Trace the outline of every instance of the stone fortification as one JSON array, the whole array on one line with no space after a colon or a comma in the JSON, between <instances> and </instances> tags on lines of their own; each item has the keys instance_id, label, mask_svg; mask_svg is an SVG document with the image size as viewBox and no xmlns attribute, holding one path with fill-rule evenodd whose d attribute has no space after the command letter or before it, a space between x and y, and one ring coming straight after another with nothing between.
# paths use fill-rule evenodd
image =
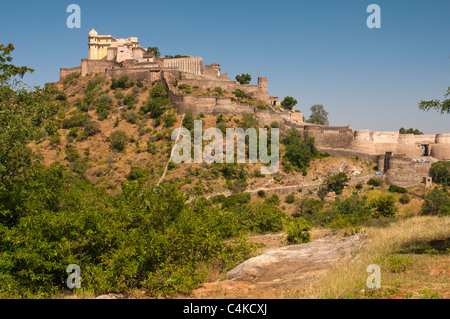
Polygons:
<instances>
[{"instance_id":1,"label":"stone fortification","mask_svg":"<svg viewBox=\"0 0 450 319\"><path fill-rule=\"evenodd\" d=\"M302 112L285 110L280 112L274 108L280 105L279 97L269 96L267 77L259 77L257 85L242 85L228 78L227 73L221 73L220 64L203 65L203 60L199 57L164 58L156 57L142 48L139 44L137 38L115 38L111 36L99 36L94 29L89 35L89 59L82 59L81 66L67 69L63 68L59 72L61 82L69 73L78 72L83 76L94 73L103 73L106 80L116 79L126 76L134 80L141 79L151 84L160 81L164 83L170 100L181 115L190 109L195 116L201 114L208 115L231 114L236 115L255 114L262 126L278 122L282 134L293 127L315 138L317 148L321 151L340 156L354 156L373 161L385 175L388 181L408 186L420 182L428 173L431 164L411 160L418 157L430 157L436 160L450 160L450 133L427 135L400 134L396 132L378 132L367 130L353 130L350 125L337 127L316 125L304 123ZM230 92L240 89L253 99L262 101L269 109L263 110L225 98L213 96L199 96L191 94L176 94L173 83L180 85L185 84L213 90L218 87Z\"/></svg>"}]
</instances>

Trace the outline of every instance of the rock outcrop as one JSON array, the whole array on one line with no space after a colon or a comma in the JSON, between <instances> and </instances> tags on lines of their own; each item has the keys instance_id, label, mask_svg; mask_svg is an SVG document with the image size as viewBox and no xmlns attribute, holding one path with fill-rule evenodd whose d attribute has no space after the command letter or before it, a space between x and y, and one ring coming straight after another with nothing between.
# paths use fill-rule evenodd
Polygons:
<instances>
[{"instance_id":1,"label":"rock outcrop","mask_svg":"<svg viewBox=\"0 0 450 319\"><path fill-rule=\"evenodd\" d=\"M227 273L227 280L206 284L194 293L195 297L204 298L210 296L213 291L221 292L221 298L253 298L262 296L267 298L276 297L276 294L290 289L295 290L313 282L322 275L335 264L347 258L352 258L352 253L361 248L366 242L367 238L366 234L358 234L348 237L340 238L334 233L306 244L287 246L269 251L259 256L249 259Z\"/></svg>"}]
</instances>

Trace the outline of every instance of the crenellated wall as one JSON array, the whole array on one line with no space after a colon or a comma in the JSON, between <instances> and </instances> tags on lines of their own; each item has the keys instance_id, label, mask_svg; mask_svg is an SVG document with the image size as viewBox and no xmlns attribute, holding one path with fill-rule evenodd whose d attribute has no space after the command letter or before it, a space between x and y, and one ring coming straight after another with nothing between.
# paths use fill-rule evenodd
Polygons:
<instances>
[{"instance_id":1,"label":"crenellated wall","mask_svg":"<svg viewBox=\"0 0 450 319\"><path fill-rule=\"evenodd\" d=\"M375 132L367 130L358 130L354 132L354 138L349 147L349 148L375 155L390 152L398 154L404 154L410 158L420 157L425 154L423 148L426 147L429 155L439 159L450 159L450 134L423 135L401 134L397 132Z\"/></svg>"},{"instance_id":2,"label":"crenellated wall","mask_svg":"<svg viewBox=\"0 0 450 319\"><path fill-rule=\"evenodd\" d=\"M201 74L203 65L201 57L188 57L184 58L164 59L164 68L175 68L179 70L179 71L186 72L193 74Z\"/></svg>"},{"instance_id":3,"label":"crenellated wall","mask_svg":"<svg viewBox=\"0 0 450 319\"><path fill-rule=\"evenodd\" d=\"M394 184L399 186L406 187L417 185L423 182L424 177L428 177L430 173L431 163L427 162L414 162L409 158L403 154L395 154L387 153L384 157L384 166L382 171L386 172L385 173L385 179L388 184ZM382 158L380 155L380 161Z\"/></svg>"},{"instance_id":4,"label":"crenellated wall","mask_svg":"<svg viewBox=\"0 0 450 319\"><path fill-rule=\"evenodd\" d=\"M440 134L437 134L435 138L435 142L436 144L431 147L431 156L438 159L450 159L450 133L444 133Z\"/></svg>"},{"instance_id":5,"label":"crenellated wall","mask_svg":"<svg viewBox=\"0 0 450 319\"><path fill-rule=\"evenodd\" d=\"M126 76L132 80L136 80L141 79L145 81L152 82L160 80L161 76L161 71L158 69L136 67L134 68L114 68L106 70L105 75L106 80L116 79L120 79L122 77Z\"/></svg>"},{"instance_id":6,"label":"crenellated wall","mask_svg":"<svg viewBox=\"0 0 450 319\"><path fill-rule=\"evenodd\" d=\"M353 140L353 131L351 126L329 126L311 125L304 127L304 131L309 135L315 138L316 143L319 147L328 148L348 149L351 144Z\"/></svg>"},{"instance_id":7,"label":"crenellated wall","mask_svg":"<svg viewBox=\"0 0 450 319\"><path fill-rule=\"evenodd\" d=\"M67 75L74 73L80 73L81 75L81 66L77 66L79 67L69 68L61 68L60 71L60 81L63 81Z\"/></svg>"},{"instance_id":8,"label":"crenellated wall","mask_svg":"<svg viewBox=\"0 0 450 319\"><path fill-rule=\"evenodd\" d=\"M113 67L119 65L114 61L100 60L96 60L82 59L81 64L81 76L85 76L89 73L95 73L106 72L106 70L113 68Z\"/></svg>"}]
</instances>

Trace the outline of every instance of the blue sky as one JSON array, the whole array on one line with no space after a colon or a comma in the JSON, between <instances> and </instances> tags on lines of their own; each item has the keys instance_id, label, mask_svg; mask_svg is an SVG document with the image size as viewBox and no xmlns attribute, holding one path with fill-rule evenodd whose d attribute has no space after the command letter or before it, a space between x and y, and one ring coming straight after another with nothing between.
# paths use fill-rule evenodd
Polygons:
<instances>
[{"instance_id":1,"label":"blue sky","mask_svg":"<svg viewBox=\"0 0 450 319\"><path fill-rule=\"evenodd\" d=\"M87 36L93 26L100 34L111 34L117 37L137 36L143 47L158 46L163 55L185 54L203 57L205 65L216 61L232 80L237 74L250 73L255 84L258 76L268 76L270 96L294 96L300 102L296 107L309 117L309 106L322 103L329 113L330 125L351 125L355 129L369 129L377 131L395 131L402 127L414 127L428 134L450 132L450 115L419 111L416 104L423 99L442 99L450 83L450 1L446 0L373 0L367 1L359 0L271 1L261 0L219 1L215 0L165 1L86 1L72 0L16 1L0 1L0 44L13 43L16 48L13 54L14 63L35 68L36 72L26 77L24 81L33 86L58 81L60 67L72 67L80 65L81 58L87 58ZM369 29L366 24L368 4L377 3L381 8L381 29ZM66 7L73 2L81 7L81 29L68 29Z\"/></svg>"}]
</instances>

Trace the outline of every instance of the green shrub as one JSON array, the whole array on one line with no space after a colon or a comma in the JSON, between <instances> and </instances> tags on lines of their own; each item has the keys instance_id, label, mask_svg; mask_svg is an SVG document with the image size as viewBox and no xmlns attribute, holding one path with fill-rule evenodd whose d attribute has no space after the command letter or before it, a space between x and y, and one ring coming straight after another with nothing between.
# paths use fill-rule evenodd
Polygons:
<instances>
[{"instance_id":1,"label":"green shrub","mask_svg":"<svg viewBox=\"0 0 450 319\"><path fill-rule=\"evenodd\" d=\"M64 92L60 92L55 96L55 100L59 101L63 101L67 100L67 97L65 93Z\"/></svg>"},{"instance_id":2,"label":"green shrub","mask_svg":"<svg viewBox=\"0 0 450 319\"><path fill-rule=\"evenodd\" d=\"M100 95L97 100L98 102L105 103L109 105L112 105L113 101L111 97L108 94L104 93Z\"/></svg>"},{"instance_id":3,"label":"green shrub","mask_svg":"<svg viewBox=\"0 0 450 319\"><path fill-rule=\"evenodd\" d=\"M233 94L237 97L235 98L241 99L247 97L247 94L245 93L246 92L240 89L236 89L236 90L231 93Z\"/></svg>"},{"instance_id":4,"label":"green shrub","mask_svg":"<svg viewBox=\"0 0 450 319\"><path fill-rule=\"evenodd\" d=\"M115 98L118 100L122 100L124 97L123 91L121 90L117 90L114 94Z\"/></svg>"},{"instance_id":5,"label":"green shrub","mask_svg":"<svg viewBox=\"0 0 450 319\"><path fill-rule=\"evenodd\" d=\"M275 194L270 197L265 199L265 203L269 205L276 206L278 206L280 203L279 197Z\"/></svg>"},{"instance_id":6,"label":"green shrub","mask_svg":"<svg viewBox=\"0 0 450 319\"><path fill-rule=\"evenodd\" d=\"M190 85L186 84L179 84L177 88L181 90L183 94L191 94L192 92L192 87Z\"/></svg>"},{"instance_id":7,"label":"green shrub","mask_svg":"<svg viewBox=\"0 0 450 319\"><path fill-rule=\"evenodd\" d=\"M69 83L78 78L81 76L81 73L77 72L74 72L69 74L64 78L63 83L64 87L65 86Z\"/></svg>"},{"instance_id":8,"label":"green shrub","mask_svg":"<svg viewBox=\"0 0 450 319\"><path fill-rule=\"evenodd\" d=\"M328 189L329 192L334 191L337 195L341 194L349 179L345 173L341 172L337 174L326 178L323 185Z\"/></svg>"},{"instance_id":9,"label":"green shrub","mask_svg":"<svg viewBox=\"0 0 450 319\"><path fill-rule=\"evenodd\" d=\"M286 203L291 204L295 202L295 195L293 194L288 194L290 195L286 196L285 201Z\"/></svg>"},{"instance_id":10,"label":"green shrub","mask_svg":"<svg viewBox=\"0 0 450 319\"><path fill-rule=\"evenodd\" d=\"M122 116L127 122L131 124L135 124L137 123L139 118L135 111L128 111L124 113L123 112Z\"/></svg>"},{"instance_id":11,"label":"green shrub","mask_svg":"<svg viewBox=\"0 0 450 319\"><path fill-rule=\"evenodd\" d=\"M103 120L107 118L109 115L110 111L112 108L112 101L110 97L106 97L105 95L105 97L101 99L97 99L94 104L98 117L99 120Z\"/></svg>"},{"instance_id":12,"label":"green shrub","mask_svg":"<svg viewBox=\"0 0 450 319\"><path fill-rule=\"evenodd\" d=\"M320 199L320 200L324 201L326 197L329 193L329 192L328 188L324 187L320 187L318 191L317 190L317 195Z\"/></svg>"},{"instance_id":13,"label":"green shrub","mask_svg":"<svg viewBox=\"0 0 450 319\"><path fill-rule=\"evenodd\" d=\"M154 86L153 86L150 92L150 97L152 98L156 98L160 97L165 98L167 97L167 92L166 92L163 84L162 83L158 83Z\"/></svg>"},{"instance_id":14,"label":"green shrub","mask_svg":"<svg viewBox=\"0 0 450 319\"><path fill-rule=\"evenodd\" d=\"M52 168L35 174L33 182L34 186L29 188L27 202L16 209L24 209L29 204L32 208L11 227L2 227L0 242L4 248L0 266L2 270L2 279L0 283L0 295L18 298L43 298L67 292L66 281L68 275L65 271L68 265L77 263L82 269L82 291L98 295L112 293L121 293L135 289L144 289L149 296L158 297L171 296L178 293L186 294L200 285L205 278L205 273L200 270L212 262L221 271L229 270L249 257L252 247L241 240L227 242L230 227L238 226L235 222L231 225L225 221L217 210L205 206L202 202L186 205L186 196L173 187L166 187L159 189L145 187L132 181L125 182L119 195L112 195L70 175L61 168Z\"/></svg>"},{"instance_id":15,"label":"green shrub","mask_svg":"<svg viewBox=\"0 0 450 319\"><path fill-rule=\"evenodd\" d=\"M86 104L82 99L78 99L72 104L76 107L77 107L80 112L85 112L89 111L90 108L88 104Z\"/></svg>"},{"instance_id":16,"label":"green shrub","mask_svg":"<svg viewBox=\"0 0 450 319\"><path fill-rule=\"evenodd\" d=\"M306 243L310 241L310 235L309 231L311 228L305 219L301 217L292 218L287 221L284 226L284 229L287 234L287 242L290 244L297 244Z\"/></svg>"},{"instance_id":17,"label":"green shrub","mask_svg":"<svg viewBox=\"0 0 450 319\"><path fill-rule=\"evenodd\" d=\"M315 158L318 154L315 148L315 140L306 134L302 134L297 130L291 129L283 140L285 147L285 155L282 161L282 165L286 172L290 172L292 170L301 170L308 167L311 160Z\"/></svg>"},{"instance_id":18,"label":"green shrub","mask_svg":"<svg viewBox=\"0 0 450 319\"><path fill-rule=\"evenodd\" d=\"M273 128L279 128L279 123L275 121L271 123L270 127Z\"/></svg>"},{"instance_id":19,"label":"green shrub","mask_svg":"<svg viewBox=\"0 0 450 319\"><path fill-rule=\"evenodd\" d=\"M177 121L177 117L173 113L169 113L171 114L166 115L163 119L164 122L166 127L169 128L173 126Z\"/></svg>"},{"instance_id":20,"label":"green shrub","mask_svg":"<svg viewBox=\"0 0 450 319\"><path fill-rule=\"evenodd\" d=\"M409 191L406 188L400 187L396 185L391 184L389 188L389 192L394 192L402 194L405 194Z\"/></svg>"},{"instance_id":21,"label":"green shrub","mask_svg":"<svg viewBox=\"0 0 450 319\"><path fill-rule=\"evenodd\" d=\"M141 165L134 165L130 168L130 172L125 176L127 179L127 180L132 181L137 180L146 176L147 174L147 170L141 167Z\"/></svg>"},{"instance_id":22,"label":"green shrub","mask_svg":"<svg viewBox=\"0 0 450 319\"><path fill-rule=\"evenodd\" d=\"M112 79L110 88L113 90L119 89L126 89L130 88L134 86L134 82L127 77L129 76L124 76L117 80L116 79Z\"/></svg>"},{"instance_id":23,"label":"green shrub","mask_svg":"<svg viewBox=\"0 0 450 319\"><path fill-rule=\"evenodd\" d=\"M74 139L78 137L78 132L79 128L77 127L73 127L69 129L68 137Z\"/></svg>"},{"instance_id":24,"label":"green shrub","mask_svg":"<svg viewBox=\"0 0 450 319\"><path fill-rule=\"evenodd\" d=\"M242 194L235 194L228 197L222 196L217 198L217 200L221 203L223 208L233 208L240 205L250 202L251 196L249 193L244 193Z\"/></svg>"},{"instance_id":25,"label":"green shrub","mask_svg":"<svg viewBox=\"0 0 450 319\"><path fill-rule=\"evenodd\" d=\"M224 114L220 114L217 118L216 120L216 124L219 124L225 122L223 115Z\"/></svg>"},{"instance_id":26,"label":"green shrub","mask_svg":"<svg viewBox=\"0 0 450 319\"><path fill-rule=\"evenodd\" d=\"M430 174L433 180L433 182L438 183L445 185L450 186L450 161L439 161L441 162L433 163L430 170Z\"/></svg>"},{"instance_id":27,"label":"green shrub","mask_svg":"<svg viewBox=\"0 0 450 319\"><path fill-rule=\"evenodd\" d=\"M80 158L79 152L78 152L76 148L71 145L67 144L65 146L66 159L70 162L74 162Z\"/></svg>"},{"instance_id":28,"label":"green shrub","mask_svg":"<svg viewBox=\"0 0 450 319\"><path fill-rule=\"evenodd\" d=\"M407 204L409 203L411 199L410 198L407 194L404 194L400 197L399 202L402 204Z\"/></svg>"},{"instance_id":29,"label":"green shrub","mask_svg":"<svg viewBox=\"0 0 450 319\"><path fill-rule=\"evenodd\" d=\"M394 197L390 195L388 195L372 200L369 205L373 210L374 208L374 217L378 217L380 216L392 218L398 210L398 209L395 205L396 201Z\"/></svg>"},{"instance_id":30,"label":"green shrub","mask_svg":"<svg viewBox=\"0 0 450 319\"><path fill-rule=\"evenodd\" d=\"M150 97L144 104L141 108L141 112L145 114L150 113L150 117L153 118L157 118L161 116L166 110L167 107L171 105L170 100L164 97Z\"/></svg>"},{"instance_id":31,"label":"green shrub","mask_svg":"<svg viewBox=\"0 0 450 319\"><path fill-rule=\"evenodd\" d=\"M381 185L381 181L380 180L375 178L371 178L367 183L367 185L374 186L376 187Z\"/></svg>"},{"instance_id":32,"label":"green shrub","mask_svg":"<svg viewBox=\"0 0 450 319\"><path fill-rule=\"evenodd\" d=\"M403 272L411 268L413 262L411 258L407 257L391 255L391 256L386 257L385 256L384 261L387 265L389 270L394 273L398 273Z\"/></svg>"},{"instance_id":33,"label":"green shrub","mask_svg":"<svg viewBox=\"0 0 450 319\"><path fill-rule=\"evenodd\" d=\"M134 107L138 100L136 96L137 95L131 94L127 94L124 98L122 103L130 108Z\"/></svg>"},{"instance_id":34,"label":"green shrub","mask_svg":"<svg viewBox=\"0 0 450 319\"><path fill-rule=\"evenodd\" d=\"M262 234L282 231L284 223L288 216L281 210L271 205L261 202L255 201L257 202L250 202L242 206L241 209L235 210L234 215L240 225L239 227L241 231L248 232L254 232Z\"/></svg>"},{"instance_id":35,"label":"green shrub","mask_svg":"<svg viewBox=\"0 0 450 319\"><path fill-rule=\"evenodd\" d=\"M430 215L441 216L450 215L450 197L449 193L445 190L441 190L436 187L432 191L427 193L424 197L424 202L421 208L421 215Z\"/></svg>"},{"instance_id":36,"label":"green shrub","mask_svg":"<svg viewBox=\"0 0 450 319\"><path fill-rule=\"evenodd\" d=\"M101 132L101 128L99 123L95 121L89 121L85 123L84 128L84 135L88 137L91 136L95 135Z\"/></svg>"},{"instance_id":37,"label":"green shrub","mask_svg":"<svg viewBox=\"0 0 450 319\"><path fill-rule=\"evenodd\" d=\"M265 198L267 194L266 193L264 190L259 190L257 193L258 196L262 198Z\"/></svg>"},{"instance_id":38,"label":"green shrub","mask_svg":"<svg viewBox=\"0 0 450 319\"><path fill-rule=\"evenodd\" d=\"M129 137L128 136L124 131L119 130L117 131L113 131L110 135L110 143L112 148L120 152L124 150L129 141Z\"/></svg>"},{"instance_id":39,"label":"green shrub","mask_svg":"<svg viewBox=\"0 0 450 319\"><path fill-rule=\"evenodd\" d=\"M81 114L78 114L63 120L62 124L62 128L65 129L69 129L75 127L82 127L88 120L88 119L85 115Z\"/></svg>"},{"instance_id":40,"label":"green shrub","mask_svg":"<svg viewBox=\"0 0 450 319\"><path fill-rule=\"evenodd\" d=\"M323 207L324 206L323 202L309 197L301 197L296 204L295 208L294 217L303 217L308 219L309 217L314 215L320 211Z\"/></svg>"},{"instance_id":41,"label":"green shrub","mask_svg":"<svg viewBox=\"0 0 450 319\"><path fill-rule=\"evenodd\" d=\"M138 126L138 132L139 136L141 136L151 132L152 131L150 127L147 127L147 125L146 121L141 121Z\"/></svg>"}]
</instances>

